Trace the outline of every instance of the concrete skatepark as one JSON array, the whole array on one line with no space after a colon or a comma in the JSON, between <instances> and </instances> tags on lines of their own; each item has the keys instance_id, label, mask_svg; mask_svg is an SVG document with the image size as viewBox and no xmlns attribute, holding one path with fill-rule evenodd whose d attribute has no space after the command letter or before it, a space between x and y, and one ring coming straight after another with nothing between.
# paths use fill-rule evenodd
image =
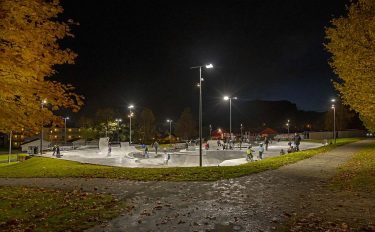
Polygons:
<instances>
[{"instance_id":1,"label":"concrete skatepark","mask_svg":"<svg viewBox=\"0 0 375 232\"><path fill-rule=\"evenodd\" d=\"M177 149L167 151L170 155L170 159L166 165L164 162L165 152L160 147L157 155L154 151L148 152L150 158L144 158L143 150L138 149L134 146L129 146L129 143L122 142L121 146L111 147L111 153L108 152L108 138L101 138L99 141L99 148L91 148L81 147L74 150L61 151L62 159L76 161L83 163L97 164L102 165L124 167L186 167L199 166L199 146L192 146L188 149L176 150ZM203 166L232 166L247 163L246 158L246 147L250 144L244 143L242 145L242 149L236 147L232 150L224 150L216 145L216 141L209 141L210 149L202 151L202 160ZM266 158L280 155L280 150L282 149L286 152L289 147L287 141L269 143L268 151L263 152L263 158ZM300 150L303 150L315 148L322 146L324 144L301 141ZM253 143L252 151L253 149L254 160L257 160L258 150L258 145ZM52 152L49 152L45 155L52 158Z\"/></svg>"}]
</instances>

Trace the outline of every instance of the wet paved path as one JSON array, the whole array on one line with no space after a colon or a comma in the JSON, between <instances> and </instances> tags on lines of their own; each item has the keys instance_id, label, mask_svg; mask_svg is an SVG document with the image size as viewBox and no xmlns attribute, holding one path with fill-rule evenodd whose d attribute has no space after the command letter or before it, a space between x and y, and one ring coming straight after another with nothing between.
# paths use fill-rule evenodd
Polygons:
<instances>
[{"instance_id":1,"label":"wet paved path","mask_svg":"<svg viewBox=\"0 0 375 232\"><path fill-rule=\"evenodd\" d=\"M318 155L306 160L274 170L239 178L212 182L137 182L121 180L69 178L65 179L43 178L19 179L0 179L0 185L28 186L49 187L67 189L81 189L85 191L94 191L110 193L128 199L130 205L134 205L134 209L125 213L107 224L98 226L88 231L224 231L270 231L288 215L292 214L306 199L315 194L320 194L325 191L324 183L334 175L336 168L373 140L364 140L343 146L322 155Z\"/></svg>"}]
</instances>

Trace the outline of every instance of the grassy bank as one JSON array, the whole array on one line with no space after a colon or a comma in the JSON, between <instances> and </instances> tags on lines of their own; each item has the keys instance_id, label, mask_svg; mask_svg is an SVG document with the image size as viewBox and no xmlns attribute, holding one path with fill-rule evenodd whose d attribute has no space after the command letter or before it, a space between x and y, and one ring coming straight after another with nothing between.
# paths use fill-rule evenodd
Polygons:
<instances>
[{"instance_id":1,"label":"grassy bank","mask_svg":"<svg viewBox=\"0 0 375 232\"><path fill-rule=\"evenodd\" d=\"M81 231L98 224L103 221L111 219L119 214L125 207L125 203L116 199L110 195L96 194L86 193L75 191L68 192L64 191L50 190L30 188L14 187L0 187L0 231Z\"/></svg>"},{"instance_id":2,"label":"grassy bank","mask_svg":"<svg viewBox=\"0 0 375 232\"><path fill-rule=\"evenodd\" d=\"M343 165L339 167L338 173L333 180L333 186L337 188L354 191L371 192L375 192L375 142L367 148L355 155L353 158Z\"/></svg>"},{"instance_id":3,"label":"grassy bank","mask_svg":"<svg viewBox=\"0 0 375 232\"><path fill-rule=\"evenodd\" d=\"M339 139L336 144L318 148L265 159L260 161L248 163L243 165L227 167L195 167L173 168L124 168L85 164L81 164L77 162L56 159L36 157L29 159L24 162L0 168L0 177L67 177L118 178L131 180L150 181L211 181L239 177L269 170L276 169L284 165L287 165L331 150L338 146L357 141L360 139Z\"/></svg>"}]
</instances>

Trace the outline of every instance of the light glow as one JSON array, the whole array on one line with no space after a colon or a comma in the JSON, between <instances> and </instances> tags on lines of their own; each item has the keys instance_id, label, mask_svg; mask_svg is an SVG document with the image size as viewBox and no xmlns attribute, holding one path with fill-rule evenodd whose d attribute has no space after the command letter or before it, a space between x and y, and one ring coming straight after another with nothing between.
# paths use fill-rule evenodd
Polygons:
<instances>
[{"instance_id":1,"label":"light glow","mask_svg":"<svg viewBox=\"0 0 375 232\"><path fill-rule=\"evenodd\" d=\"M207 67L205 68L209 69L213 68L213 65L211 64L209 64L205 66Z\"/></svg>"}]
</instances>

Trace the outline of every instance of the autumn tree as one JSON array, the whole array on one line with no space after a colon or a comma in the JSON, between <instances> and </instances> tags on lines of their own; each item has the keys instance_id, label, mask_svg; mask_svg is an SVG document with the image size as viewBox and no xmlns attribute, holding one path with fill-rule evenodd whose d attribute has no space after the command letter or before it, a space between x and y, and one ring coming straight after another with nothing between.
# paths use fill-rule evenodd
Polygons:
<instances>
[{"instance_id":1,"label":"autumn tree","mask_svg":"<svg viewBox=\"0 0 375 232\"><path fill-rule=\"evenodd\" d=\"M58 109L65 108L78 111L83 104L83 97L73 93L74 87L51 79L54 74L56 65L67 64L73 64L76 54L69 49L60 48L59 41L67 37L73 37L70 27L74 22L70 20L66 22L59 21L58 16L64 11L57 0L52 1L40 0L0 0L0 7L0 130L6 132L23 128L34 131L40 130L42 123L61 123L62 119L54 114ZM45 98L47 102L42 109L41 105Z\"/></svg>"},{"instance_id":2,"label":"autumn tree","mask_svg":"<svg viewBox=\"0 0 375 232\"><path fill-rule=\"evenodd\" d=\"M336 89L339 91L344 103L349 105L352 109L359 113L361 119L369 130L375 131L375 38L375 0L359 0L351 3L348 9L348 15L344 17L340 17L332 20L332 26L326 29L326 34L327 42L325 45L327 49L332 55L330 63L331 67L341 80L335 84Z\"/></svg>"},{"instance_id":3,"label":"autumn tree","mask_svg":"<svg viewBox=\"0 0 375 232\"><path fill-rule=\"evenodd\" d=\"M196 123L193 118L190 108L185 108L181 115L176 124L176 130L175 128L176 134L177 136L183 139L189 139L195 136L196 136L197 132L196 127Z\"/></svg>"}]
</instances>

